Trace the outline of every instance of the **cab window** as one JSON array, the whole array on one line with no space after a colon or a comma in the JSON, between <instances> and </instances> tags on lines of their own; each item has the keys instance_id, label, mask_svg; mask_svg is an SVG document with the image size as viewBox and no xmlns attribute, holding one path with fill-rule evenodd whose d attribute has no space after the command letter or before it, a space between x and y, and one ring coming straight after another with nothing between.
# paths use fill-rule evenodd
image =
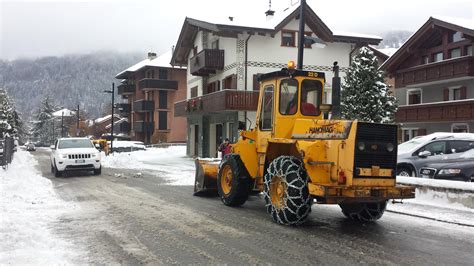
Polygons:
<instances>
[{"instance_id":1,"label":"cab window","mask_svg":"<svg viewBox=\"0 0 474 266\"><path fill-rule=\"evenodd\" d=\"M266 86L264 89L264 93L262 101L262 108L260 122L260 129L263 130L270 130L272 129L273 119L273 106L274 92L274 88L271 84L271 86Z\"/></svg>"},{"instance_id":2,"label":"cab window","mask_svg":"<svg viewBox=\"0 0 474 266\"><path fill-rule=\"evenodd\" d=\"M285 79L287 80L282 80L280 84L280 99L279 110L282 115L293 115L297 112L298 100L298 81L294 79Z\"/></svg>"},{"instance_id":3,"label":"cab window","mask_svg":"<svg viewBox=\"0 0 474 266\"><path fill-rule=\"evenodd\" d=\"M321 114L319 107L322 101L322 85L320 81L314 80L303 80L301 88L301 97L300 110L303 115L312 116L317 116Z\"/></svg>"}]
</instances>

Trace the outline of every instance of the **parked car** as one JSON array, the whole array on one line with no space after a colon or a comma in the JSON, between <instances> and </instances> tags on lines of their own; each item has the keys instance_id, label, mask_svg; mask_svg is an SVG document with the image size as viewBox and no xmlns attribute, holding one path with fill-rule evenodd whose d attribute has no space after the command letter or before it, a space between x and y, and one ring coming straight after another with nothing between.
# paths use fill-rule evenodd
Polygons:
<instances>
[{"instance_id":1,"label":"parked car","mask_svg":"<svg viewBox=\"0 0 474 266\"><path fill-rule=\"evenodd\" d=\"M442 179L463 181L470 182L474 182L474 149L470 149L460 155L458 159L453 159L438 163L433 163L421 168L420 171L420 176L424 178Z\"/></svg>"},{"instance_id":2,"label":"parked car","mask_svg":"<svg viewBox=\"0 0 474 266\"><path fill-rule=\"evenodd\" d=\"M36 146L32 143L28 143L26 146L26 150L29 151L36 151Z\"/></svg>"},{"instance_id":3,"label":"parked car","mask_svg":"<svg viewBox=\"0 0 474 266\"><path fill-rule=\"evenodd\" d=\"M55 175L57 177L61 176L64 171L93 171L95 175L101 175L101 157L100 153L89 138L63 138L56 140L55 144L51 146L51 170Z\"/></svg>"},{"instance_id":4,"label":"parked car","mask_svg":"<svg viewBox=\"0 0 474 266\"><path fill-rule=\"evenodd\" d=\"M404 176L418 176L420 168L429 164L457 158L464 152L474 147L474 134L470 133L434 133L429 135L414 138L408 141L403 143L398 146L397 169L397 175Z\"/></svg>"}]
</instances>

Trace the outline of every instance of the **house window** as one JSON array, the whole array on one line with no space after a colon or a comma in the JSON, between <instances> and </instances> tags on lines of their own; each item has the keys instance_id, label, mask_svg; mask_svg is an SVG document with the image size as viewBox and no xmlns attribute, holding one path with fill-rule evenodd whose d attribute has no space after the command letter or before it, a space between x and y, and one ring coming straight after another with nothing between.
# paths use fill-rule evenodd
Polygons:
<instances>
[{"instance_id":1,"label":"house window","mask_svg":"<svg viewBox=\"0 0 474 266\"><path fill-rule=\"evenodd\" d=\"M310 41L306 41L306 38L304 41L304 47L307 48L311 48L311 43ZM312 32L305 32L305 34L304 32L305 36L309 36L309 38L312 34Z\"/></svg>"},{"instance_id":2,"label":"house window","mask_svg":"<svg viewBox=\"0 0 474 266\"><path fill-rule=\"evenodd\" d=\"M159 93L159 109L167 109L168 96L168 92L163 90L160 90Z\"/></svg>"},{"instance_id":3,"label":"house window","mask_svg":"<svg viewBox=\"0 0 474 266\"><path fill-rule=\"evenodd\" d=\"M466 46L465 49L465 55L468 56L472 56L473 54L473 47L471 44L470 46Z\"/></svg>"},{"instance_id":4,"label":"house window","mask_svg":"<svg viewBox=\"0 0 474 266\"><path fill-rule=\"evenodd\" d=\"M450 58L456 58L461 56L461 49L459 48L454 49L450 50Z\"/></svg>"},{"instance_id":5,"label":"house window","mask_svg":"<svg viewBox=\"0 0 474 266\"><path fill-rule=\"evenodd\" d=\"M407 91L407 101L408 105L417 104L421 104L422 102L422 93L421 89L413 89Z\"/></svg>"},{"instance_id":6,"label":"house window","mask_svg":"<svg viewBox=\"0 0 474 266\"><path fill-rule=\"evenodd\" d=\"M463 36L462 38L462 33L460 32L455 32L449 35L449 40L448 40L450 43L457 42L464 40Z\"/></svg>"},{"instance_id":7,"label":"house window","mask_svg":"<svg viewBox=\"0 0 474 266\"><path fill-rule=\"evenodd\" d=\"M158 120L159 118L158 125L158 130L167 130L167 112L165 111L159 111L158 114L159 115Z\"/></svg>"},{"instance_id":8,"label":"house window","mask_svg":"<svg viewBox=\"0 0 474 266\"><path fill-rule=\"evenodd\" d=\"M417 136L418 136L418 131L420 131L416 128L410 128L408 129L403 129L402 132L402 141L404 142L409 140Z\"/></svg>"},{"instance_id":9,"label":"house window","mask_svg":"<svg viewBox=\"0 0 474 266\"><path fill-rule=\"evenodd\" d=\"M207 86L207 93L212 93L218 91L219 91L220 81L216 81L216 82L209 83Z\"/></svg>"},{"instance_id":10,"label":"house window","mask_svg":"<svg viewBox=\"0 0 474 266\"><path fill-rule=\"evenodd\" d=\"M154 70L149 70L145 72L145 78L153 79L154 77Z\"/></svg>"},{"instance_id":11,"label":"house window","mask_svg":"<svg viewBox=\"0 0 474 266\"><path fill-rule=\"evenodd\" d=\"M166 69L159 69L159 79L164 79L164 80L168 79L168 70Z\"/></svg>"},{"instance_id":12,"label":"house window","mask_svg":"<svg viewBox=\"0 0 474 266\"><path fill-rule=\"evenodd\" d=\"M433 62L438 62L443 60L443 54L444 53L441 52L433 54Z\"/></svg>"},{"instance_id":13,"label":"house window","mask_svg":"<svg viewBox=\"0 0 474 266\"><path fill-rule=\"evenodd\" d=\"M428 64L429 62L429 56L423 56L422 59L422 64Z\"/></svg>"},{"instance_id":14,"label":"house window","mask_svg":"<svg viewBox=\"0 0 474 266\"><path fill-rule=\"evenodd\" d=\"M198 95L198 87L196 86L194 87L192 87L191 90L191 98L197 97Z\"/></svg>"},{"instance_id":15,"label":"house window","mask_svg":"<svg viewBox=\"0 0 474 266\"><path fill-rule=\"evenodd\" d=\"M461 98L461 88L451 88L450 91L450 100L460 100Z\"/></svg>"},{"instance_id":16,"label":"house window","mask_svg":"<svg viewBox=\"0 0 474 266\"><path fill-rule=\"evenodd\" d=\"M214 49L219 49L219 39L215 40L211 43L211 48Z\"/></svg>"},{"instance_id":17,"label":"house window","mask_svg":"<svg viewBox=\"0 0 474 266\"><path fill-rule=\"evenodd\" d=\"M293 31L282 31L282 35L281 44L283 46L291 47L295 47L295 32Z\"/></svg>"},{"instance_id":18,"label":"house window","mask_svg":"<svg viewBox=\"0 0 474 266\"><path fill-rule=\"evenodd\" d=\"M237 89L236 82L237 84L236 75L234 74L226 77L223 81L223 89Z\"/></svg>"},{"instance_id":19,"label":"house window","mask_svg":"<svg viewBox=\"0 0 474 266\"><path fill-rule=\"evenodd\" d=\"M456 124L452 124L451 128L451 132L456 133L469 133L469 125L465 123L454 123Z\"/></svg>"}]
</instances>

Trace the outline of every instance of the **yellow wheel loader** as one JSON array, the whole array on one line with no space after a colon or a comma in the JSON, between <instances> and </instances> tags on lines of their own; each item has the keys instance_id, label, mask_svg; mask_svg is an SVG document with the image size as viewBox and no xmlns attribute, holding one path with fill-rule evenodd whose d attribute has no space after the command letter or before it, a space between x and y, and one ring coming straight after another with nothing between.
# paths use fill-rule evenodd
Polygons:
<instances>
[{"instance_id":1,"label":"yellow wheel loader","mask_svg":"<svg viewBox=\"0 0 474 266\"><path fill-rule=\"evenodd\" d=\"M196 160L195 196L210 190L216 191L224 204L230 206L241 206L253 192L263 192L267 211L275 222L286 225L297 225L303 223L309 215L313 202L320 204L339 204L344 215L351 219L364 222L378 220L383 215L388 199L414 198L414 187L397 185L396 180L397 148L397 125L338 120L340 85L337 62L334 63L333 94L333 106L322 103L326 73L302 70L304 34L304 13L305 1L301 0L300 22L297 69L291 61L287 68L259 76L260 91L255 128L241 131L239 139L232 147L231 154L225 155L222 160ZM324 119L332 109L332 119Z\"/></svg>"}]
</instances>

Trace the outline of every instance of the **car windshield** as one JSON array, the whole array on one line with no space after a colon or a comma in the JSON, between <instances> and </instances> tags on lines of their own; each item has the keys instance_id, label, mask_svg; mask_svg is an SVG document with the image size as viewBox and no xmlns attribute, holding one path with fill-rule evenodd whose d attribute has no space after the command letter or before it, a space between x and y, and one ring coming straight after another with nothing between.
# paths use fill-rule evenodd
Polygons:
<instances>
[{"instance_id":1,"label":"car windshield","mask_svg":"<svg viewBox=\"0 0 474 266\"><path fill-rule=\"evenodd\" d=\"M474 149L471 149L463 153L462 154L460 157L463 158L474 158Z\"/></svg>"},{"instance_id":2,"label":"car windshield","mask_svg":"<svg viewBox=\"0 0 474 266\"><path fill-rule=\"evenodd\" d=\"M67 140L63 140L59 141L58 149L62 149L79 148L93 148L92 142L88 139L69 139Z\"/></svg>"},{"instance_id":3,"label":"car windshield","mask_svg":"<svg viewBox=\"0 0 474 266\"><path fill-rule=\"evenodd\" d=\"M424 143L421 139L412 139L414 140L410 140L399 145L398 146L398 153L405 153L410 151L414 149L420 145Z\"/></svg>"}]
</instances>

